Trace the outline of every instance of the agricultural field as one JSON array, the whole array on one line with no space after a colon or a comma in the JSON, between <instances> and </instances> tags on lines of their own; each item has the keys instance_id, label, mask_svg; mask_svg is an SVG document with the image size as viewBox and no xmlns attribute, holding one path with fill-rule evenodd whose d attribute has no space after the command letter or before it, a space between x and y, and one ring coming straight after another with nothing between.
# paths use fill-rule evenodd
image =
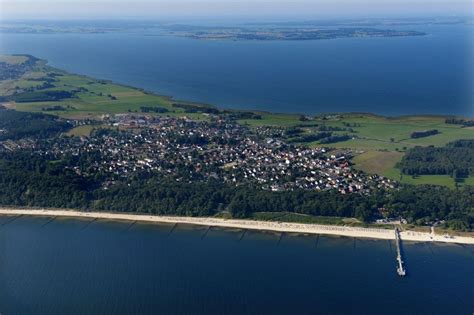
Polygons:
<instances>
[{"instance_id":1,"label":"agricultural field","mask_svg":"<svg viewBox=\"0 0 474 315\"><path fill-rule=\"evenodd\" d=\"M54 114L65 117L77 118L78 117L95 117L102 114L111 113L121 113L131 111L139 111L141 106L159 106L171 110L171 104L169 100L164 97L148 94L140 90L101 81L97 81L86 77L65 74L61 76L57 76L53 87L44 91L80 91L75 93L74 97L64 99L59 101L31 102L15 102L12 108L22 111L42 111L46 108L54 106L61 106L63 109L55 111ZM33 86L32 82L27 79L18 81L17 86L23 88ZM41 85L44 81L34 81L37 85Z\"/></svg>"},{"instance_id":2,"label":"agricultural field","mask_svg":"<svg viewBox=\"0 0 474 315\"><path fill-rule=\"evenodd\" d=\"M398 179L399 175L399 171L396 169L394 169L394 165L400 161L403 156L403 152L379 151L372 150L356 155L353 159L353 161L357 167L357 168L367 172L371 172L393 178Z\"/></svg>"},{"instance_id":3,"label":"agricultural field","mask_svg":"<svg viewBox=\"0 0 474 315\"><path fill-rule=\"evenodd\" d=\"M20 111L45 112L67 118L98 118L104 114L132 112L140 112L142 106L166 108L168 115L184 114L184 109L172 107L172 100L168 97L151 94L139 89L113 83L109 81L99 80L85 76L71 74L58 69L47 66L44 61L39 61L32 69L17 79L0 81L0 95L10 99L3 102L6 107ZM15 64L20 64L25 56L0 56L0 61ZM46 99L42 100L45 94L54 94L71 92L72 96L52 100ZM23 95L27 94L28 98L19 99L14 95ZM37 97L32 102L28 99Z\"/></svg>"},{"instance_id":4,"label":"agricultural field","mask_svg":"<svg viewBox=\"0 0 474 315\"><path fill-rule=\"evenodd\" d=\"M421 175L417 176L405 175L398 174L399 178L393 177L398 180L402 183L409 184L428 184L445 186L451 188L455 187L455 180L448 175Z\"/></svg>"},{"instance_id":5,"label":"agricultural field","mask_svg":"<svg viewBox=\"0 0 474 315\"><path fill-rule=\"evenodd\" d=\"M344 128L348 130L336 132L338 134L347 134L351 136L350 140L333 143L330 147L341 148L347 148L366 151L374 150L403 151L410 147L419 146L442 146L457 139L474 139L474 129L470 128L464 128L460 125L446 124L445 117L439 116L425 116L397 117L393 118L373 115L352 113L327 116L318 116L314 119L305 121L300 120L301 115L263 113L261 120L242 120L239 122L255 127L267 125L279 127L291 127L296 126L303 127L307 133L314 132L315 128L322 126ZM410 138L410 134L416 131L429 130L436 129L440 132L432 136L414 139ZM318 141L310 143L310 145L320 145Z\"/></svg>"},{"instance_id":6,"label":"agricultural field","mask_svg":"<svg viewBox=\"0 0 474 315\"><path fill-rule=\"evenodd\" d=\"M355 167L364 171L379 174L398 181L405 184L413 184L417 185L428 184L445 186L451 188L455 188L456 186L469 185L474 186L474 176L470 176L465 178L460 178L454 179L449 175L419 175L415 176L402 174L400 169L395 166L401 159L403 157L403 153L399 152L375 151L367 151L363 153L356 155L353 160Z\"/></svg>"},{"instance_id":7,"label":"agricultural field","mask_svg":"<svg viewBox=\"0 0 474 315\"><path fill-rule=\"evenodd\" d=\"M10 64L16 65L21 64L27 61L28 57L19 55L0 55L0 62L4 62Z\"/></svg>"},{"instance_id":8,"label":"agricultural field","mask_svg":"<svg viewBox=\"0 0 474 315\"><path fill-rule=\"evenodd\" d=\"M100 126L88 125L84 125L82 126L78 126L70 130L66 133L69 136L89 136L95 127L96 128ZM102 124L100 127L104 128L103 127Z\"/></svg>"}]
</instances>

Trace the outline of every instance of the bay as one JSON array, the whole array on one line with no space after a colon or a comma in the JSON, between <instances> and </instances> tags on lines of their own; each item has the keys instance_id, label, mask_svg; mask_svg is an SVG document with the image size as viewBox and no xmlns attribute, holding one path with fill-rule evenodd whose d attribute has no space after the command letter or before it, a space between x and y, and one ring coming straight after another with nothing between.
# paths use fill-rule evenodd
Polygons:
<instances>
[{"instance_id":1,"label":"bay","mask_svg":"<svg viewBox=\"0 0 474 315\"><path fill-rule=\"evenodd\" d=\"M315 114L325 112L369 112L388 115L423 114L450 114L474 116L473 65L473 25L418 25L404 28L427 32L427 36L387 38L352 38L329 40L297 41L212 41L162 36L150 36L131 32L100 34L0 34L0 53L15 53L30 54L49 60L51 65L73 72L110 80L181 99L202 102L224 107L244 109L256 109L277 112Z\"/></svg>"}]
</instances>

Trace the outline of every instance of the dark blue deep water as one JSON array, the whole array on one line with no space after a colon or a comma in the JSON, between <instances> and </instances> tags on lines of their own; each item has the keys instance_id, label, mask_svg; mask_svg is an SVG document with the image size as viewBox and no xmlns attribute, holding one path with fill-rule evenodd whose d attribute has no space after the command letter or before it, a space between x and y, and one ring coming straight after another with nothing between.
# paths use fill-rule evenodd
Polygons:
<instances>
[{"instance_id":1,"label":"dark blue deep water","mask_svg":"<svg viewBox=\"0 0 474 315\"><path fill-rule=\"evenodd\" d=\"M22 217L10 222L11 217L2 216L0 220L0 314L19 314L296 314L471 314L474 310L474 248L469 246L415 243L404 243L404 250L408 276L402 280L396 275L394 247L387 241L381 241L331 237L301 236L285 235L280 243L278 234L249 232L240 240L242 231L210 230L203 239L205 229L179 225L170 235L171 226L122 222L61 219Z\"/></svg>"},{"instance_id":2,"label":"dark blue deep water","mask_svg":"<svg viewBox=\"0 0 474 315\"><path fill-rule=\"evenodd\" d=\"M183 99L210 103L224 107L261 109L278 112L297 112L311 114L323 112L345 112L349 111L368 112L391 115L412 114L456 114L474 116L473 67L473 25L408 26L406 28L429 33L422 37L346 39L311 41L208 41L127 33L99 34L0 34L0 53L25 53L48 59L52 65L74 72L111 80Z\"/></svg>"}]
</instances>

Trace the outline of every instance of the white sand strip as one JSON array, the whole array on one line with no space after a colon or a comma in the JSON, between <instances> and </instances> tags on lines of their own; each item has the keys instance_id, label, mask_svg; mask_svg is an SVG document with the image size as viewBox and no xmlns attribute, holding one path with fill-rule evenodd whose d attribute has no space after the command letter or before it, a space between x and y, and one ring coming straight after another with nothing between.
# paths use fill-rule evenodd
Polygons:
<instances>
[{"instance_id":1,"label":"white sand strip","mask_svg":"<svg viewBox=\"0 0 474 315\"><path fill-rule=\"evenodd\" d=\"M277 222L246 220L213 218L205 217L195 217L161 216L139 214L96 212L86 212L70 210L49 210L0 208L0 215L21 215L44 216L53 216L87 218L105 219L112 220L126 220L148 222L177 224L186 224L230 228L296 233L334 235L361 238L384 239L394 239L395 235L392 229L367 228L312 224L308 224ZM474 237L458 236L449 236L439 235L421 232L407 231L403 231L400 236L402 240L408 241L431 242L460 243L458 244L474 244Z\"/></svg>"}]
</instances>

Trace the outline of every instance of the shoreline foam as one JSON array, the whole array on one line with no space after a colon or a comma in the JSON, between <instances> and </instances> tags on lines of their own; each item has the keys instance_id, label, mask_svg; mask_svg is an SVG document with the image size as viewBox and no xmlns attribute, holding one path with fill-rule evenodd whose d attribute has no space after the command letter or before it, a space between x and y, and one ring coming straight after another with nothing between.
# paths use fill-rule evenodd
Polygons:
<instances>
[{"instance_id":1,"label":"shoreline foam","mask_svg":"<svg viewBox=\"0 0 474 315\"><path fill-rule=\"evenodd\" d=\"M240 219L226 219L207 217L194 217L162 216L142 214L98 212L90 212L70 210L51 210L0 208L0 215L52 216L117 220L121 220L145 222L195 225L217 227L279 232L344 236L358 238L384 239L391 240L395 239L395 235L392 229L369 228L312 224L279 222L259 221ZM467 244L474 245L474 237L458 236L447 236L423 232L409 231L401 231L400 236L403 241L428 242L437 242Z\"/></svg>"}]
</instances>

